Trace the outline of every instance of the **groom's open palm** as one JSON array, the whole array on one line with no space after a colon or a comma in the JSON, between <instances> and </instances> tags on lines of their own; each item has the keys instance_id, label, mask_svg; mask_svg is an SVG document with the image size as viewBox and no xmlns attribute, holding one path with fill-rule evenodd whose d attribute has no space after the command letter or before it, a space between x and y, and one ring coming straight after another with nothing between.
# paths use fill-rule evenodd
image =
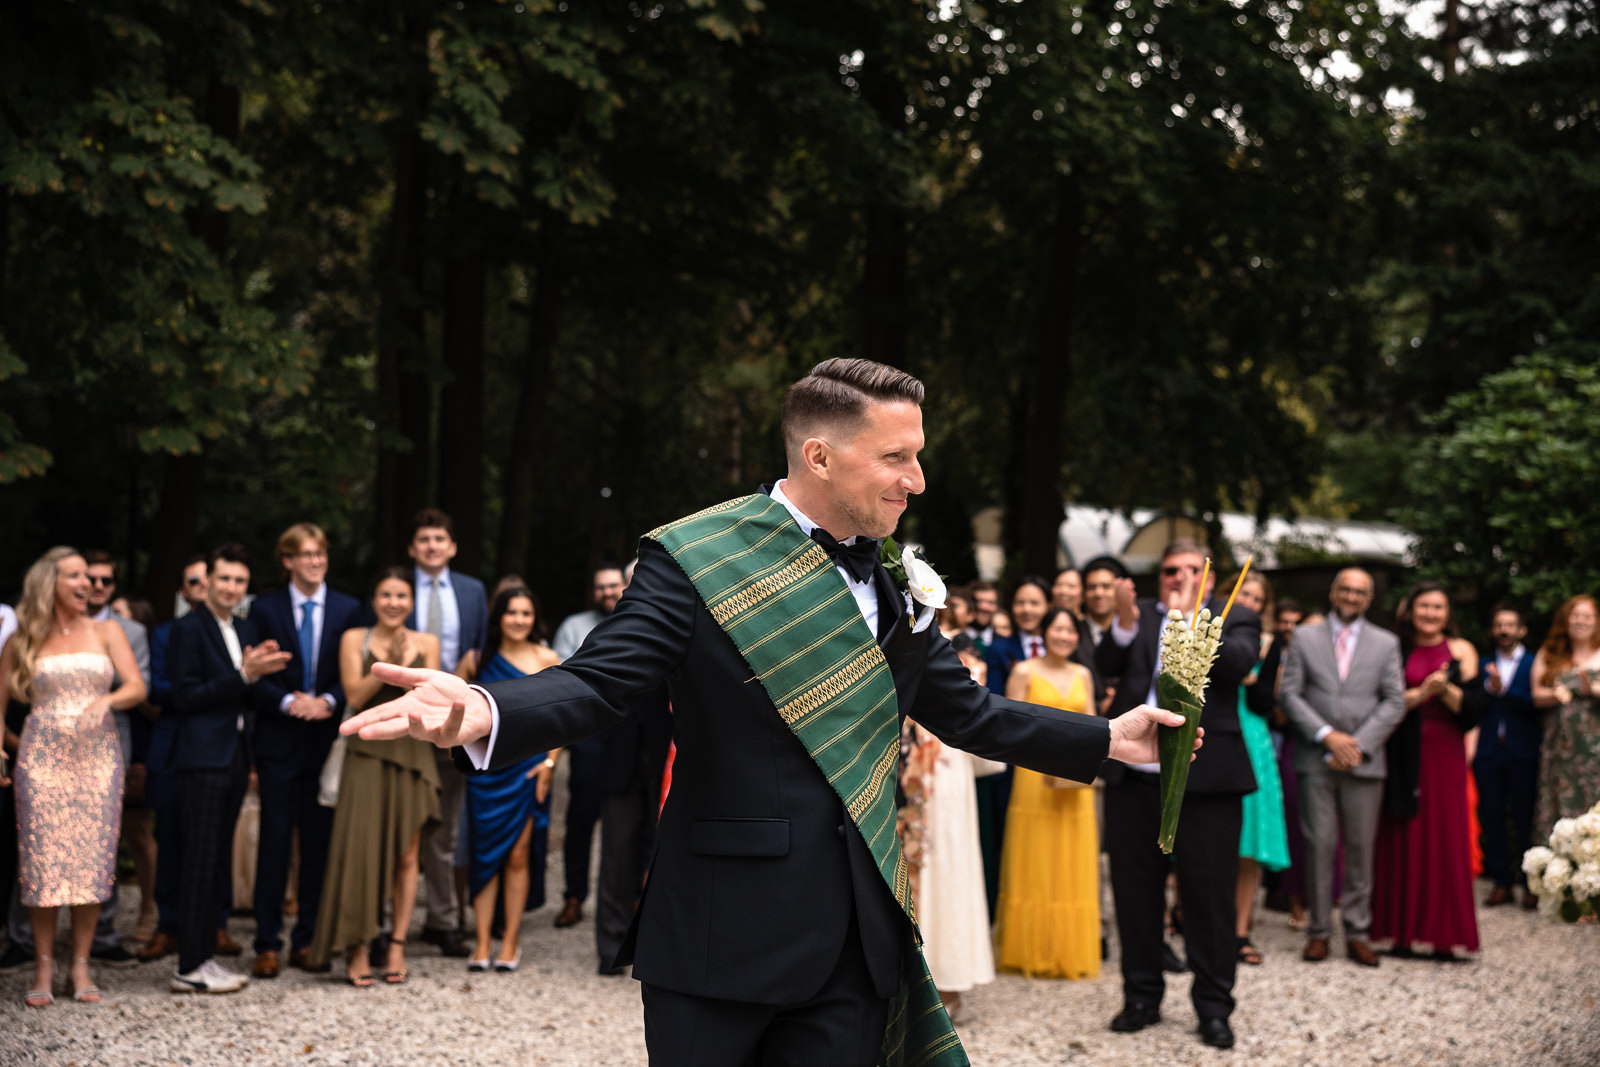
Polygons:
<instances>
[{"instance_id":1,"label":"groom's open palm","mask_svg":"<svg viewBox=\"0 0 1600 1067\"><path fill-rule=\"evenodd\" d=\"M445 749L466 744L488 736L492 725L489 707L484 697L455 675L446 672L379 662L373 665L373 675L383 681L408 690L399 697L356 714L342 724L340 730L343 735L357 734L365 740L387 740L411 736Z\"/></svg>"}]
</instances>

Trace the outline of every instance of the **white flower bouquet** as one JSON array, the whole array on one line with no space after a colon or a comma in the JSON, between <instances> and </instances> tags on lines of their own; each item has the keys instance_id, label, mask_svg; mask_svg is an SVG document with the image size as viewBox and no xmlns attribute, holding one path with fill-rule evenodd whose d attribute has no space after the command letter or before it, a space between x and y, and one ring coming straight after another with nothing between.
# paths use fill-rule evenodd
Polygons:
<instances>
[{"instance_id":1,"label":"white flower bouquet","mask_svg":"<svg viewBox=\"0 0 1600 1067\"><path fill-rule=\"evenodd\" d=\"M1555 823L1546 846L1534 846L1525 853L1522 866L1527 878L1529 892L1539 895L1542 910L1558 916L1566 922L1576 922L1586 916L1600 916L1600 802L1577 818L1562 818Z\"/></svg>"}]
</instances>

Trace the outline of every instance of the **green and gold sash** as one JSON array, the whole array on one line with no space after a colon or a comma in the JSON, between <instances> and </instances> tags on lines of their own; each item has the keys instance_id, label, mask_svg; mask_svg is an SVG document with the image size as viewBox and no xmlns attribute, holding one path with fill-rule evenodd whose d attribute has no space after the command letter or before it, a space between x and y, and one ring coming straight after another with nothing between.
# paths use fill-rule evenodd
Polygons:
<instances>
[{"instance_id":1,"label":"green and gold sash","mask_svg":"<svg viewBox=\"0 0 1600 1067\"><path fill-rule=\"evenodd\" d=\"M879 870L911 924L917 950L905 956L900 990L891 1003L882 1054L889 1067L957 1067L969 1062L942 1005L921 952L907 868L896 831L894 794L900 744L897 699L891 672L848 587L825 551L801 531L784 505L764 494L728 501L652 531L645 537L662 545L685 572L718 625L727 633L766 691L778 713L821 769L870 849Z\"/></svg>"}]
</instances>

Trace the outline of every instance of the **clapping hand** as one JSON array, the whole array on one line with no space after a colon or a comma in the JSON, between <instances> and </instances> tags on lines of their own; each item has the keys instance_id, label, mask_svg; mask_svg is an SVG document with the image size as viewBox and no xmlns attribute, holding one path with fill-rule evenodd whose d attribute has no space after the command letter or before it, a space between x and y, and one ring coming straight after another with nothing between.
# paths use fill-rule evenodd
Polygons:
<instances>
[{"instance_id":1,"label":"clapping hand","mask_svg":"<svg viewBox=\"0 0 1600 1067\"><path fill-rule=\"evenodd\" d=\"M488 701L459 677L442 671L378 662L373 665L372 674L381 681L408 690L400 697L368 709L346 720L340 727L342 735L358 735L366 740L388 740L411 736L443 748L467 744L488 736L492 723Z\"/></svg>"},{"instance_id":2,"label":"clapping hand","mask_svg":"<svg viewBox=\"0 0 1600 1067\"><path fill-rule=\"evenodd\" d=\"M1437 696L1444 692L1449 684L1449 673L1447 668L1441 668L1429 674L1424 681L1422 687L1424 698Z\"/></svg>"},{"instance_id":3,"label":"clapping hand","mask_svg":"<svg viewBox=\"0 0 1600 1067\"><path fill-rule=\"evenodd\" d=\"M1491 694L1498 695L1503 691L1504 683L1499 671L1497 664L1490 662L1486 667L1486 676L1485 687Z\"/></svg>"},{"instance_id":4,"label":"clapping hand","mask_svg":"<svg viewBox=\"0 0 1600 1067\"><path fill-rule=\"evenodd\" d=\"M1119 578L1114 580L1114 605L1117 621L1125 628L1131 628L1138 621L1140 614L1134 582L1129 578Z\"/></svg>"},{"instance_id":5,"label":"clapping hand","mask_svg":"<svg viewBox=\"0 0 1600 1067\"><path fill-rule=\"evenodd\" d=\"M289 651L281 651L276 641L269 639L257 645L248 646L243 649L241 659L241 668L247 680L253 682L266 675L277 673L286 667L292 655Z\"/></svg>"}]
</instances>

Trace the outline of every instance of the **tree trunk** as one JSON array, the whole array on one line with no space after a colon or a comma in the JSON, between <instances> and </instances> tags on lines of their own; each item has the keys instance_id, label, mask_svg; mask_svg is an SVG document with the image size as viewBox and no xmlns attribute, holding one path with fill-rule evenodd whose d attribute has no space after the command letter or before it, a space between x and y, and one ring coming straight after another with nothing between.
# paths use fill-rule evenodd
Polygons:
<instances>
[{"instance_id":1,"label":"tree trunk","mask_svg":"<svg viewBox=\"0 0 1600 1067\"><path fill-rule=\"evenodd\" d=\"M907 353L906 279L908 264L907 215L902 206L878 195L869 203L866 212L866 252L861 297L860 357L905 369Z\"/></svg>"},{"instance_id":2,"label":"tree trunk","mask_svg":"<svg viewBox=\"0 0 1600 1067\"><path fill-rule=\"evenodd\" d=\"M1059 177L1049 264L1046 273L1038 344L1024 386L1028 400L1023 440L1020 509L1010 511L1018 516L1021 554L1026 572L1049 576L1056 568L1059 525L1063 519L1060 479L1063 459L1064 410L1071 372L1071 330L1074 314L1083 217L1082 195L1073 176Z\"/></svg>"},{"instance_id":3,"label":"tree trunk","mask_svg":"<svg viewBox=\"0 0 1600 1067\"><path fill-rule=\"evenodd\" d=\"M160 500L148 541L151 547L148 570L143 582L145 595L162 619L168 616L186 562L196 546L200 505L203 498L206 457L203 451L168 458L164 466ZM235 142L239 134L240 90L224 81L219 71L208 74L203 116L214 133ZM190 222L217 261L219 270L225 265L230 242L228 213L215 210L200 210L191 215ZM261 574L272 573L271 569L257 568Z\"/></svg>"},{"instance_id":4,"label":"tree trunk","mask_svg":"<svg viewBox=\"0 0 1600 1067\"><path fill-rule=\"evenodd\" d=\"M453 566L472 574L481 573L483 560L484 460L483 434L485 297L486 265L476 199L468 189L458 188L451 214L451 234L444 293L443 342L445 362L450 376L442 392L438 439L439 498L441 507L453 517L459 551Z\"/></svg>"},{"instance_id":5,"label":"tree trunk","mask_svg":"<svg viewBox=\"0 0 1600 1067\"><path fill-rule=\"evenodd\" d=\"M497 562L500 573L528 573L531 533L534 517L539 456L542 452L546 427L546 398L549 387L553 352L559 332L559 320L562 304L558 264L561 241L560 221L547 212L542 222L533 269L535 290L531 309L527 351L512 433L512 448L505 467L504 504Z\"/></svg>"},{"instance_id":6,"label":"tree trunk","mask_svg":"<svg viewBox=\"0 0 1600 1067\"><path fill-rule=\"evenodd\" d=\"M426 60L424 52L427 22L420 13L411 12L405 22L406 61L412 68L404 106L394 126L394 186L390 219L379 266L380 277L376 348L379 392L382 411L376 480L373 542L381 559L403 558L406 520L425 502L427 487L429 396L421 365L424 337L421 232L426 213L424 148L417 126L426 101Z\"/></svg>"}]
</instances>

